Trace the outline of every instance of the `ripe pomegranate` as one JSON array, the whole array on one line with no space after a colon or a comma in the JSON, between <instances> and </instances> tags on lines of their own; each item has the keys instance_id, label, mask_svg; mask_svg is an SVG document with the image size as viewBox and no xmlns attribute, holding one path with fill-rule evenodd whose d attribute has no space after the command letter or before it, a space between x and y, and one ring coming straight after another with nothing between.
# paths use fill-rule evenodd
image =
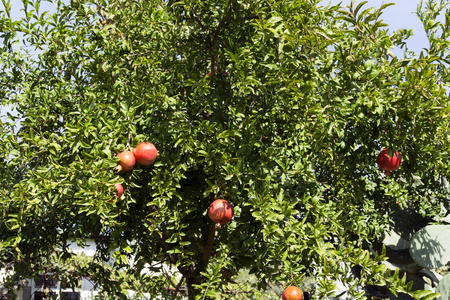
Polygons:
<instances>
[{"instance_id":1,"label":"ripe pomegranate","mask_svg":"<svg viewBox=\"0 0 450 300\"><path fill-rule=\"evenodd\" d=\"M235 272L228 269L223 269L222 274L225 277L225 281L228 282L232 281L232 277L234 277L236 275Z\"/></svg>"},{"instance_id":2,"label":"ripe pomegranate","mask_svg":"<svg viewBox=\"0 0 450 300\"><path fill-rule=\"evenodd\" d=\"M120 160L114 170L117 173L121 171L127 172L132 170L135 164L136 159L132 152L128 151L123 151L116 155L118 156Z\"/></svg>"},{"instance_id":3,"label":"ripe pomegranate","mask_svg":"<svg viewBox=\"0 0 450 300\"><path fill-rule=\"evenodd\" d=\"M401 155L397 152L392 155L394 156L389 157L388 154L388 148L386 148L380 152L378 156L376 161L379 167L384 170L384 172L388 177L391 171L397 170L400 166L401 162Z\"/></svg>"},{"instance_id":4,"label":"ripe pomegranate","mask_svg":"<svg viewBox=\"0 0 450 300\"><path fill-rule=\"evenodd\" d=\"M300 289L294 286L289 286L289 287L285 289L282 295L282 300L302 300L303 296L303 295Z\"/></svg>"},{"instance_id":5,"label":"ripe pomegranate","mask_svg":"<svg viewBox=\"0 0 450 300\"><path fill-rule=\"evenodd\" d=\"M229 222L232 218L233 216L233 209L229 202L223 199L218 199L214 201L213 201L209 207L208 211L208 215L213 222L220 224L225 224Z\"/></svg>"},{"instance_id":6,"label":"ripe pomegranate","mask_svg":"<svg viewBox=\"0 0 450 300\"><path fill-rule=\"evenodd\" d=\"M118 183L115 184L117 195L116 193L117 197L117 200L119 200L123 194L124 189L123 188L122 184Z\"/></svg>"},{"instance_id":7,"label":"ripe pomegranate","mask_svg":"<svg viewBox=\"0 0 450 300\"><path fill-rule=\"evenodd\" d=\"M145 165L146 166L152 164L155 160L158 154L158 152L156 148L153 143L147 142L142 142L134 149L133 150L133 155L134 153L136 159L141 165Z\"/></svg>"}]
</instances>

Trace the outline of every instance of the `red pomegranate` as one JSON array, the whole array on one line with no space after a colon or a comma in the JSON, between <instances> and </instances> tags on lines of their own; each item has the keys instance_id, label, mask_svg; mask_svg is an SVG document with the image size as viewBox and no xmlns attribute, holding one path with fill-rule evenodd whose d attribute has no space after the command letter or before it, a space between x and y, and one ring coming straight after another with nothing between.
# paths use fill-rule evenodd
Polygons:
<instances>
[{"instance_id":1,"label":"red pomegranate","mask_svg":"<svg viewBox=\"0 0 450 300\"><path fill-rule=\"evenodd\" d=\"M300 289L294 286L289 286L289 287L285 289L282 295L282 300L302 300L303 296L303 295Z\"/></svg>"},{"instance_id":2,"label":"red pomegranate","mask_svg":"<svg viewBox=\"0 0 450 300\"><path fill-rule=\"evenodd\" d=\"M156 148L153 143L147 142L141 142L137 147L133 149L133 155L134 153L136 159L141 165L145 165L146 166L152 164L155 160L158 154L158 152Z\"/></svg>"},{"instance_id":3,"label":"red pomegranate","mask_svg":"<svg viewBox=\"0 0 450 300\"><path fill-rule=\"evenodd\" d=\"M232 281L232 277L236 276L235 271L232 271L228 269L224 269L222 270L222 274L225 278L225 281L230 282L228 281Z\"/></svg>"},{"instance_id":4,"label":"red pomegranate","mask_svg":"<svg viewBox=\"0 0 450 300\"><path fill-rule=\"evenodd\" d=\"M112 198L107 202L112 204L119 200L123 194L123 192L124 190L122 185L118 183L115 184L116 198Z\"/></svg>"},{"instance_id":5,"label":"red pomegranate","mask_svg":"<svg viewBox=\"0 0 450 300\"><path fill-rule=\"evenodd\" d=\"M119 200L123 194L124 189L123 188L122 184L118 183L115 184L117 195L116 193L117 197L117 200Z\"/></svg>"},{"instance_id":6,"label":"red pomegranate","mask_svg":"<svg viewBox=\"0 0 450 300\"><path fill-rule=\"evenodd\" d=\"M209 207L208 211L208 215L213 222L220 224L225 224L229 222L232 218L233 216L233 209L229 202L223 199L218 199L214 201L213 201Z\"/></svg>"},{"instance_id":7,"label":"red pomegranate","mask_svg":"<svg viewBox=\"0 0 450 300\"><path fill-rule=\"evenodd\" d=\"M397 152L392 155L394 156L389 157L388 154L388 148L386 148L380 152L378 156L376 161L379 167L384 170L386 176L389 176L391 170L392 171L396 170L400 167L401 161L401 155Z\"/></svg>"},{"instance_id":8,"label":"red pomegranate","mask_svg":"<svg viewBox=\"0 0 450 300\"><path fill-rule=\"evenodd\" d=\"M115 170L116 173L122 171L126 172L132 170L135 164L136 159L132 152L128 151L124 151L117 154L117 156L120 160L114 170Z\"/></svg>"}]
</instances>

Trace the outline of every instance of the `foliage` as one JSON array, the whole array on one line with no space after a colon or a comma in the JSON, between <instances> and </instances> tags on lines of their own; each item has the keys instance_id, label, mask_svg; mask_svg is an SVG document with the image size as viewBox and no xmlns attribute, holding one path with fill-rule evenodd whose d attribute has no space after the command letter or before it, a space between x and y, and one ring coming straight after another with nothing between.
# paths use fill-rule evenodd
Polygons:
<instances>
[{"instance_id":1,"label":"foliage","mask_svg":"<svg viewBox=\"0 0 450 300\"><path fill-rule=\"evenodd\" d=\"M389 225L389 215L395 202L414 209L424 215L438 215L441 205L449 209L449 191L440 183L449 177L449 102L447 94L448 29L438 38L434 16L441 7L429 5L422 11L432 47L418 56L398 58L390 49L403 46L411 31L389 32L380 16L388 4L366 10L365 1L345 8L336 6L320 7L317 0L208 0L154 1L138 0L55 1L57 13L39 11L40 1L23 0L25 17L17 22L10 19L10 2L3 0L6 10L0 14L1 104L13 106L19 114L1 123L0 255L2 263L14 268L17 278L25 278L45 271L48 256L61 250L60 260L69 259L69 242L84 243L85 238L94 238L98 246L95 264L89 264L83 271L94 275L105 293L126 297L127 281L108 281L111 270L120 270L130 275L141 292L186 285L191 299L215 298L228 292L221 269L247 269L258 277L258 288L264 290L269 284L298 285L308 276L316 277L315 300L332 296L336 279L346 281L351 296L362 299L366 285L387 285L392 292L409 292L406 280L380 263L386 259L383 253L373 254L369 249ZM152 166L136 166L133 171L114 175L115 155L144 141L153 142L161 155ZM208 205L217 197L227 199L234 207L234 220L216 232L207 215ZM401 152L403 162L401 168L386 178L375 165L377 154L385 147ZM163 275L159 281L142 270L156 263L156 272L164 264L177 268L182 277L178 283ZM115 183L122 183L125 189L122 200L111 204ZM350 276L354 266L363 267L359 277ZM115 269L108 269L104 264L112 255Z\"/></svg>"}]
</instances>

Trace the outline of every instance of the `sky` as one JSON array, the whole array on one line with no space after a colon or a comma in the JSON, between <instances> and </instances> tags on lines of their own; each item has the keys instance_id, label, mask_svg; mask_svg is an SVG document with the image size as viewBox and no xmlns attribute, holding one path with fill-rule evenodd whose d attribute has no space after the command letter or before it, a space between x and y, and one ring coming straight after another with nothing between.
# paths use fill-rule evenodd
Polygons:
<instances>
[{"instance_id":1,"label":"sky","mask_svg":"<svg viewBox=\"0 0 450 300\"><path fill-rule=\"evenodd\" d=\"M422 25L419 19L415 13L420 0L368 0L364 7L373 7L377 8L386 3L394 3L395 5L387 7L381 17L389 26L389 30L392 32L403 28L414 30L414 34L407 43L409 49L417 53L424 48L428 47L427 39ZM22 17L21 6L22 1L18 0L11 0L12 8L12 19L19 19ZM330 3L334 5L342 2L342 6L350 4L351 0L322 0L322 6ZM47 1L42 1L40 10L47 10L54 11L55 7L53 4ZM400 57L403 57L403 51L400 49L393 49L394 54ZM5 114L10 108L0 107L0 116ZM2 2L0 0L0 10L3 10ZM362 1L357 0L354 2L358 3Z\"/></svg>"},{"instance_id":2,"label":"sky","mask_svg":"<svg viewBox=\"0 0 450 300\"><path fill-rule=\"evenodd\" d=\"M420 2L420 0L365 0L368 2L362 7L373 7L378 8L387 3L393 3L395 4L386 8L381 16L385 23L389 25L389 31L392 32L402 29L414 29L414 34L407 43L409 49L418 54L423 48L427 48L429 46L426 35L421 22L415 13ZM330 3L334 5L342 3L342 6L350 4L351 0L323 0L324 5ZM403 57L403 52L399 49L393 49L393 52L398 56ZM359 3L363 1L357 1L354 3ZM424 7L426 1L424 0Z\"/></svg>"}]
</instances>

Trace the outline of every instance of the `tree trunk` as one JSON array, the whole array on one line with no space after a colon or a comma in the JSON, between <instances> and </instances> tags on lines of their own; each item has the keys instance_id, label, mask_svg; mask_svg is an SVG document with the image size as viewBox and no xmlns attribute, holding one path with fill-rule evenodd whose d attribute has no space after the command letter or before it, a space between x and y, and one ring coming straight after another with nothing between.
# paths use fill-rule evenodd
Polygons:
<instances>
[{"instance_id":1,"label":"tree trunk","mask_svg":"<svg viewBox=\"0 0 450 300\"><path fill-rule=\"evenodd\" d=\"M183 268L179 270L184 276L186 278L186 282L188 297L189 300L194 300L197 295L199 294L199 290L195 289L193 285L201 284L201 277L200 272L204 270L208 264L210 257L212 253L213 245L213 241L215 236L216 228L216 224L213 224L208 231L205 245L204 246L203 254L200 261L198 261L195 267Z\"/></svg>"}]
</instances>

